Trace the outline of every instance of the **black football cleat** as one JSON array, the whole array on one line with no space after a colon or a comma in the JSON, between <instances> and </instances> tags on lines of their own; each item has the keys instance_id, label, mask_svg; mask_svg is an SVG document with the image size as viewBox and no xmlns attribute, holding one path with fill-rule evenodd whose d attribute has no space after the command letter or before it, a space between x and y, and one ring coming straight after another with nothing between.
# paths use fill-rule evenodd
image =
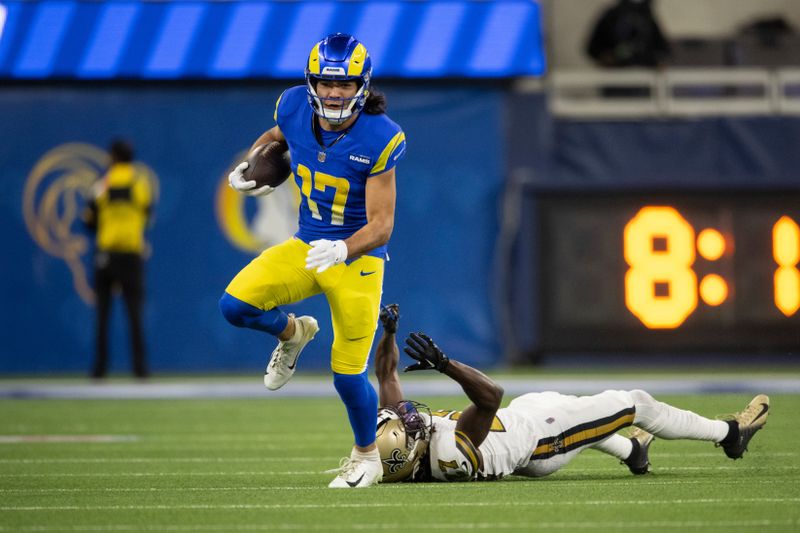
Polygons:
<instances>
[{"instance_id":1,"label":"black football cleat","mask_svg":"<svg viewBox=\"0 0 800 533\"><path fill-rule=\"evenodd\" d=\"M380 313L379 318L385 331L392 334L396 333L400 317L399 312L399 304L394 303L382 307Z\"/></svg>"},{"instance_id":2,"label":"black football cleat","mask_svg":"<svg viewBox=\"0 0 800 533\"><path fill-rule=\"evenodd\" d=\"M630 471L635 475L642 475L647 474L650 470L649 453L649 446L654 439L653 435L639 428L634 428L630 435L630 439L633 445L633 449L630 456L622 462L627 465Z\"/></svg>"},{"instance_id":3,"label":"black football cleat","mask_svg":"<svg viewBox=\"0 0 800 533\"><path fill-rule=\"evenodd\" d=\"M738 435L730 435L717 445L722 447L727 457L735 460L741 458L747 449L748 444L757 431L759 431L765 424L768 416L769 408L769 397L763 394L759 394L751 400L744 410L734 415L731 427L731 431L738 429Z\"/></svg>"}]
</instances>

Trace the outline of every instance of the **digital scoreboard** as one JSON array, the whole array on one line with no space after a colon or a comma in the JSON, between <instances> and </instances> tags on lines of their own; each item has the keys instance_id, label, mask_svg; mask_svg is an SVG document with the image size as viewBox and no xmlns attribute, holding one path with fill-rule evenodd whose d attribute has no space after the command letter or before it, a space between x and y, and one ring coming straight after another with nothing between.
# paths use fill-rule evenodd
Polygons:
<instances>
[{"instance_id":1,"label":"digital scoreboard","mask_svg":"<svg viewBox=\"0 0 800 533\"><path fill-rule=\"evenodd\" d=\"M800 351L800 191L746 192L694 192L678 193L542 193L538 195L538 251L540 274L538 301L543 350L693 351L712 350Z\"/></svg>"}]
</instances>

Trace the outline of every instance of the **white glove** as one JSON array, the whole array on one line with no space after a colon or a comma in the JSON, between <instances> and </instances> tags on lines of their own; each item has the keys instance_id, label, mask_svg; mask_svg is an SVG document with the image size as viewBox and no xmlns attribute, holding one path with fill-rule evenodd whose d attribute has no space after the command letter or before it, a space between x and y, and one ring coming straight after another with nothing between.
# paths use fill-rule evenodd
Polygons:
<instances>
[{"instance_id":1,"label":"white glove","mask_svg":"<svg viewBox=\"0 0 800 533\"><path fill-rule=\"evenodd\" d=\"M324 239L309 242L312 247L308 252L306 259L306 269L312 269L317 268L317 273L322 273L330 267L341 263L347 259L348 253L347 247L344 241L340 240L333 241Z\"/></svg>"},{"instance_id":2,"label":"white glove","mask_svg":"<svg viewBox=\"0 0 800 533\"><path fill-rule=\"evenodd\" d=\"M274 191L274 188L268 185L256 188L256 182L252 180L245 180L244 176L244 172L249 166L249 162L245 161L237 166L234 170L230 172L228 177L230 187L237 191L250 196L256 196L267 195Z\"/></svg>"}]
</instances>

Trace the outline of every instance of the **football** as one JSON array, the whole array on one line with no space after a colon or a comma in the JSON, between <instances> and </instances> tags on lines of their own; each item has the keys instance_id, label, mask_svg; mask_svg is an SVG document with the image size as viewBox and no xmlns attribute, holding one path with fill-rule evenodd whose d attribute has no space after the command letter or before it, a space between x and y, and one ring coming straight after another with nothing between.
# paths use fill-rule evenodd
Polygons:
<instances>
[{"instance_id":1,"label":"football","mask_svg":"<svg viewBox=\"0 0 800 533\"><path fill-rule=\"evenodd\" d=\"M281 185L291 175L290 156L288 150L288 145L284 142L273 141L253 148L247 159L248 165L244 172L245 179L255 181L258 188L267 185L274 187Z\"/></svg>"}]
</instances>

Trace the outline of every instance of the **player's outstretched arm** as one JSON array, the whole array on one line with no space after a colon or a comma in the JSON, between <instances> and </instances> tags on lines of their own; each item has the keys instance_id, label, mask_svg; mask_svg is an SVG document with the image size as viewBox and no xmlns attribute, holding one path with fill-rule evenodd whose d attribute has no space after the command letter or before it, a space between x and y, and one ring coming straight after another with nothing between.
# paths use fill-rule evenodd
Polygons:
<instances>
[{"instance_id":1,"label":"player's outstretched arm","mask_svg":"<svg viewBox=\"0 0 800 533\"><path fill-rule=\"evenodd\" d=\"M466 434L474 446L479 446L485 439L492 425L495 415L501 404L504 391L500 385L478 370L470 366L448 358L428 335L421 333L412 333L406 341L405 352L418 362L404 369L408 371L434 369L445 374L460 384L466 394L472 402L463 412L457 423L456 430Z\"/></svg>"},{"instance_id":2,"label":"player's outstretched arm","mask_svg":"<svg viewBox=\"0 0 800 533\"><path fill-rule=\"evenodd\" d=\"M404 399L397 369L399 358L399 351L395 336L399 319L399 304L390 304L382 308L379 316L383 329L383 333L378 343L375 358L375 373L379 383L379 403L380 407L396 404Z\"/></svg>"}]
</instances>

